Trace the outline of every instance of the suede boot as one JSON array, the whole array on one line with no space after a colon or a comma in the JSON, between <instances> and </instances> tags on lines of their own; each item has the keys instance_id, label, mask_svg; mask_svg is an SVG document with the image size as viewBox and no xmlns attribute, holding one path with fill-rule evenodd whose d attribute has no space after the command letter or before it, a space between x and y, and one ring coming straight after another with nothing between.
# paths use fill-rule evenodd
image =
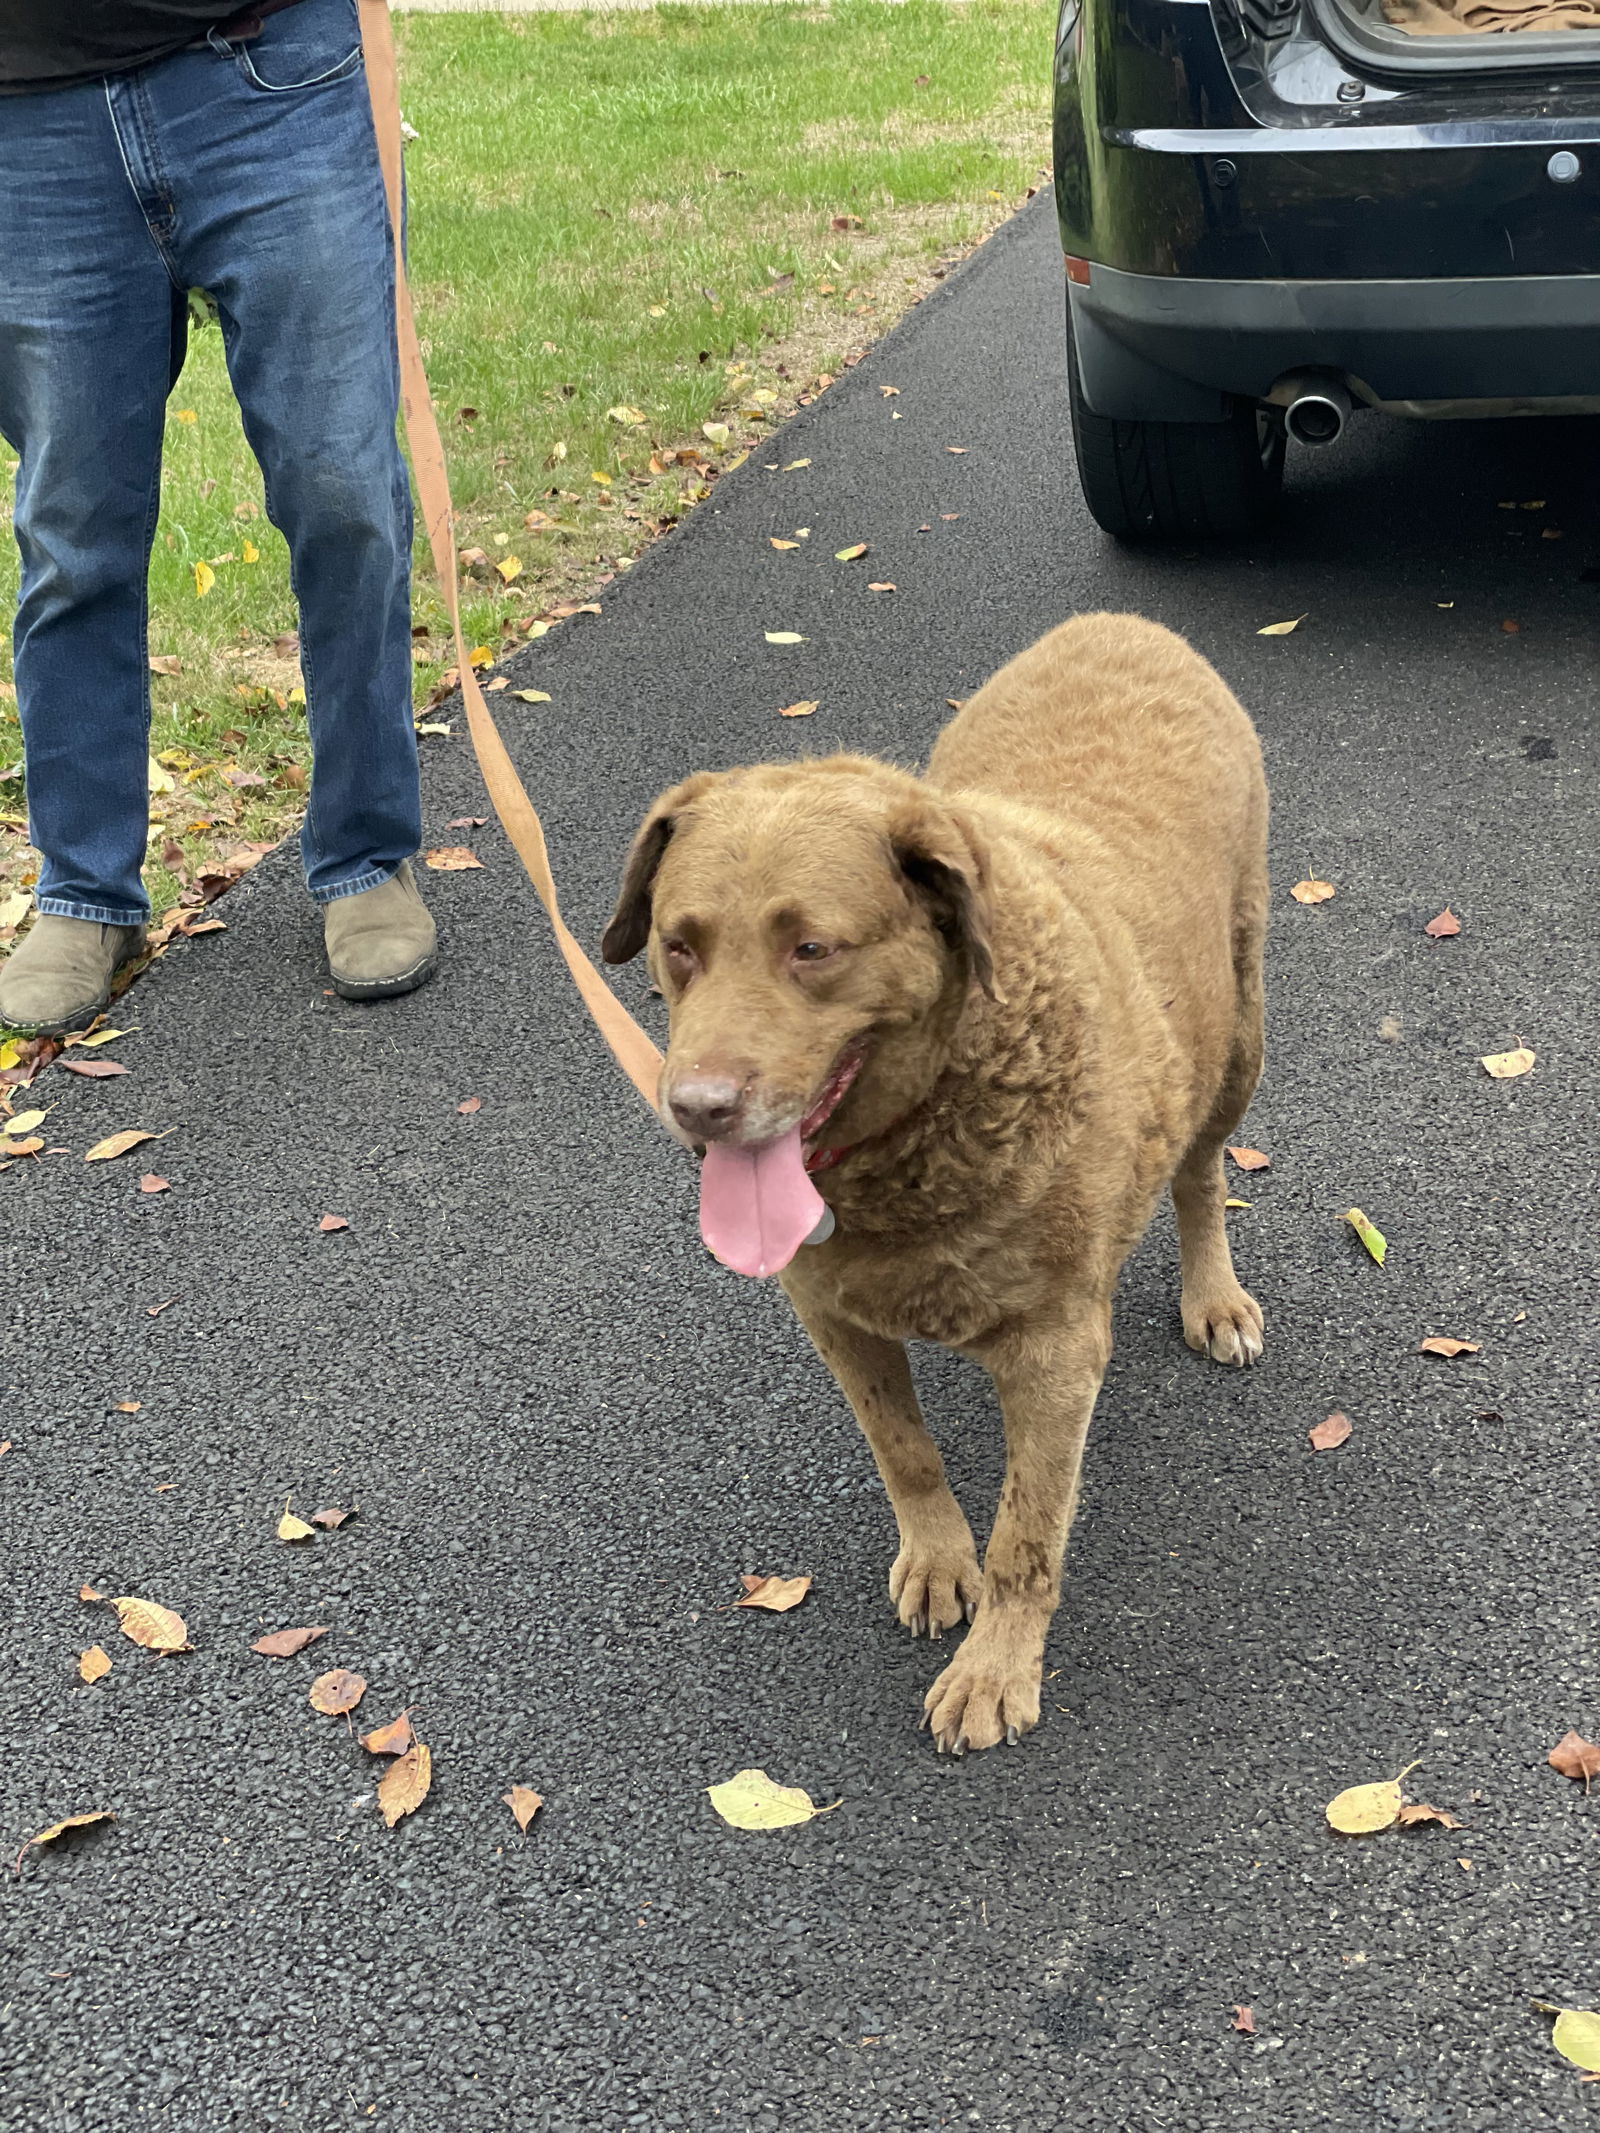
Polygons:
<instances>
[{"instance_id":1,"label":"suede boot","mask_svg":"<svg viewBox=\"0 0 1600 2133\"><path fill-rule=\"evenodd\" d=\"M31 928L0 969L0 1026L29 1036L54 1035L81 1029L108 1006L112 979L119 966L141 952L147 935L144 926L117 926L51 914L37 916Z\"/></svg>"},{"instance_id":2,"label":"suede boot","mask_svg":"<svg viewBox=\"0 0 1600 2133\"><path fill-rule=\"evenodd\" d=\"M343 999L364 1000L395 996L413 991L432 975L437 962L435 925L416 887L412 864L406 860L389 880L371 889L337 899L324 907L325 944L334 988Z\"/></svg>"}]
</instances>

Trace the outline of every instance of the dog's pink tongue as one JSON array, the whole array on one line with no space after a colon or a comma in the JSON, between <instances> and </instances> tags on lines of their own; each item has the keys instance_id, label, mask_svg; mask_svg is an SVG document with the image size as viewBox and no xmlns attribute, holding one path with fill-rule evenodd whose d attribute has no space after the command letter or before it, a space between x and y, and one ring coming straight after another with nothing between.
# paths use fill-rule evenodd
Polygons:
<instances>
[{"instance_id":1,"label":"dog's pink tongue","mask_svg":"<svg viewBox=\"0 0 1600 2133\"><path fill-rule=\"evenodd\" d=\"M703 1241L723 1265L748 1276L763 1278L782 1270L816 1228L826 1206L805 1171L799 1127L762 1147L746 1148L713 1143L706 1148L701 1177L700 1224Z\"/></svg>"}]
</instances>

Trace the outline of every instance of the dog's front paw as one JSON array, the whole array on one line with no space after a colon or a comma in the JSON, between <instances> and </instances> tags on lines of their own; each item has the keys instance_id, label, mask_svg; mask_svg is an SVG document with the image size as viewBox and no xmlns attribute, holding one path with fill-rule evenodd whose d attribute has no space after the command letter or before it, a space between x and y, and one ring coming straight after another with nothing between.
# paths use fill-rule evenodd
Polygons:
<instances>
[{"instance_id":1,"label":"dog's front paw","mask_svg":"<svg viewBox=\"0 0 1600 2133\"><path fill-rule=\"evenodd\" d=\"M945 1630L973 1620L982 1592L982 1575L969 1531L943 1545L916 1541L904 1544L890 1572L889 1591L902 1623L915 1635L940 1636Z\"/></svg>"},{"instance_id":2,"label":"dog's front paw","mask_svg":"<svg viewBox=\"0 0 1600 2133\"><path fill-rule=\"evenodd\" d=\"M981 1621L927 1693L923 1724L932 1731L939 1751L958 1755L1002 1743L1014 1744L1039 1721L1041 1664L1037 1656L1019 1648L1023 1641L1002 1631L985 1637Z\"/></svg>"},{"instance_id":3,"label":"dog's front paw","mask_svg":"<svg viewBox=\"0 0 1600 2133\"><path fill-rule=\"evenodd\" d=\"M1264 1350L1264 1314L1254 1298L1236 1282L1227 1290L1199 1300L1185 1293L1181 1308L1186 1341L1191 1348L1220 1362L1242 1367L1257 1362Z\"/></svg>"}]
</instances>

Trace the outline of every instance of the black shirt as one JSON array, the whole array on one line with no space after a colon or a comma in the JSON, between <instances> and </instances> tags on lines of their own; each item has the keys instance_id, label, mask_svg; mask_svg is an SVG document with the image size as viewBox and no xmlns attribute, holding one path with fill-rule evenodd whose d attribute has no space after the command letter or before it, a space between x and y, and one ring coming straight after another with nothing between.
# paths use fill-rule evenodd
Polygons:
<instances>
[{"instance_id":1,"label":"black shirt","mask_svg":"<svg viewBox=\"0 0 1600 2133\"><path fill-rule=\"evenodd\" d=\"M128 71L203 39L208 31L227 24L234 34L251 35L259 26L259 18L295 0L256 0L248 7L239 0L0 0L0 94L59 88Z\"/></svg>"}]
</instances>

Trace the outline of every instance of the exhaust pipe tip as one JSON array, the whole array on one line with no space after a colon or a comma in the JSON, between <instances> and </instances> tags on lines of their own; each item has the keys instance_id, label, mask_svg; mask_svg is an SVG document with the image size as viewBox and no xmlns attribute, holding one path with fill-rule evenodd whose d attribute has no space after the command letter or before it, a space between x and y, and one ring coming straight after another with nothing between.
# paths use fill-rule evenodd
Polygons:
<instances>
[{"instance_id":1,"label":"exhaust pipe tip","mask_svg":"<svg viewBox=\"0 0 1600 2133\"><path fill-rule=\"evenodd\" d=\"M1288 395L1284 420L1287 433L1299 443L1311 447L1326 446L1338 442L1352 413L1349 392L1338 378L1330 377L1287 379Z\"/></svg>"}]
</instances>

